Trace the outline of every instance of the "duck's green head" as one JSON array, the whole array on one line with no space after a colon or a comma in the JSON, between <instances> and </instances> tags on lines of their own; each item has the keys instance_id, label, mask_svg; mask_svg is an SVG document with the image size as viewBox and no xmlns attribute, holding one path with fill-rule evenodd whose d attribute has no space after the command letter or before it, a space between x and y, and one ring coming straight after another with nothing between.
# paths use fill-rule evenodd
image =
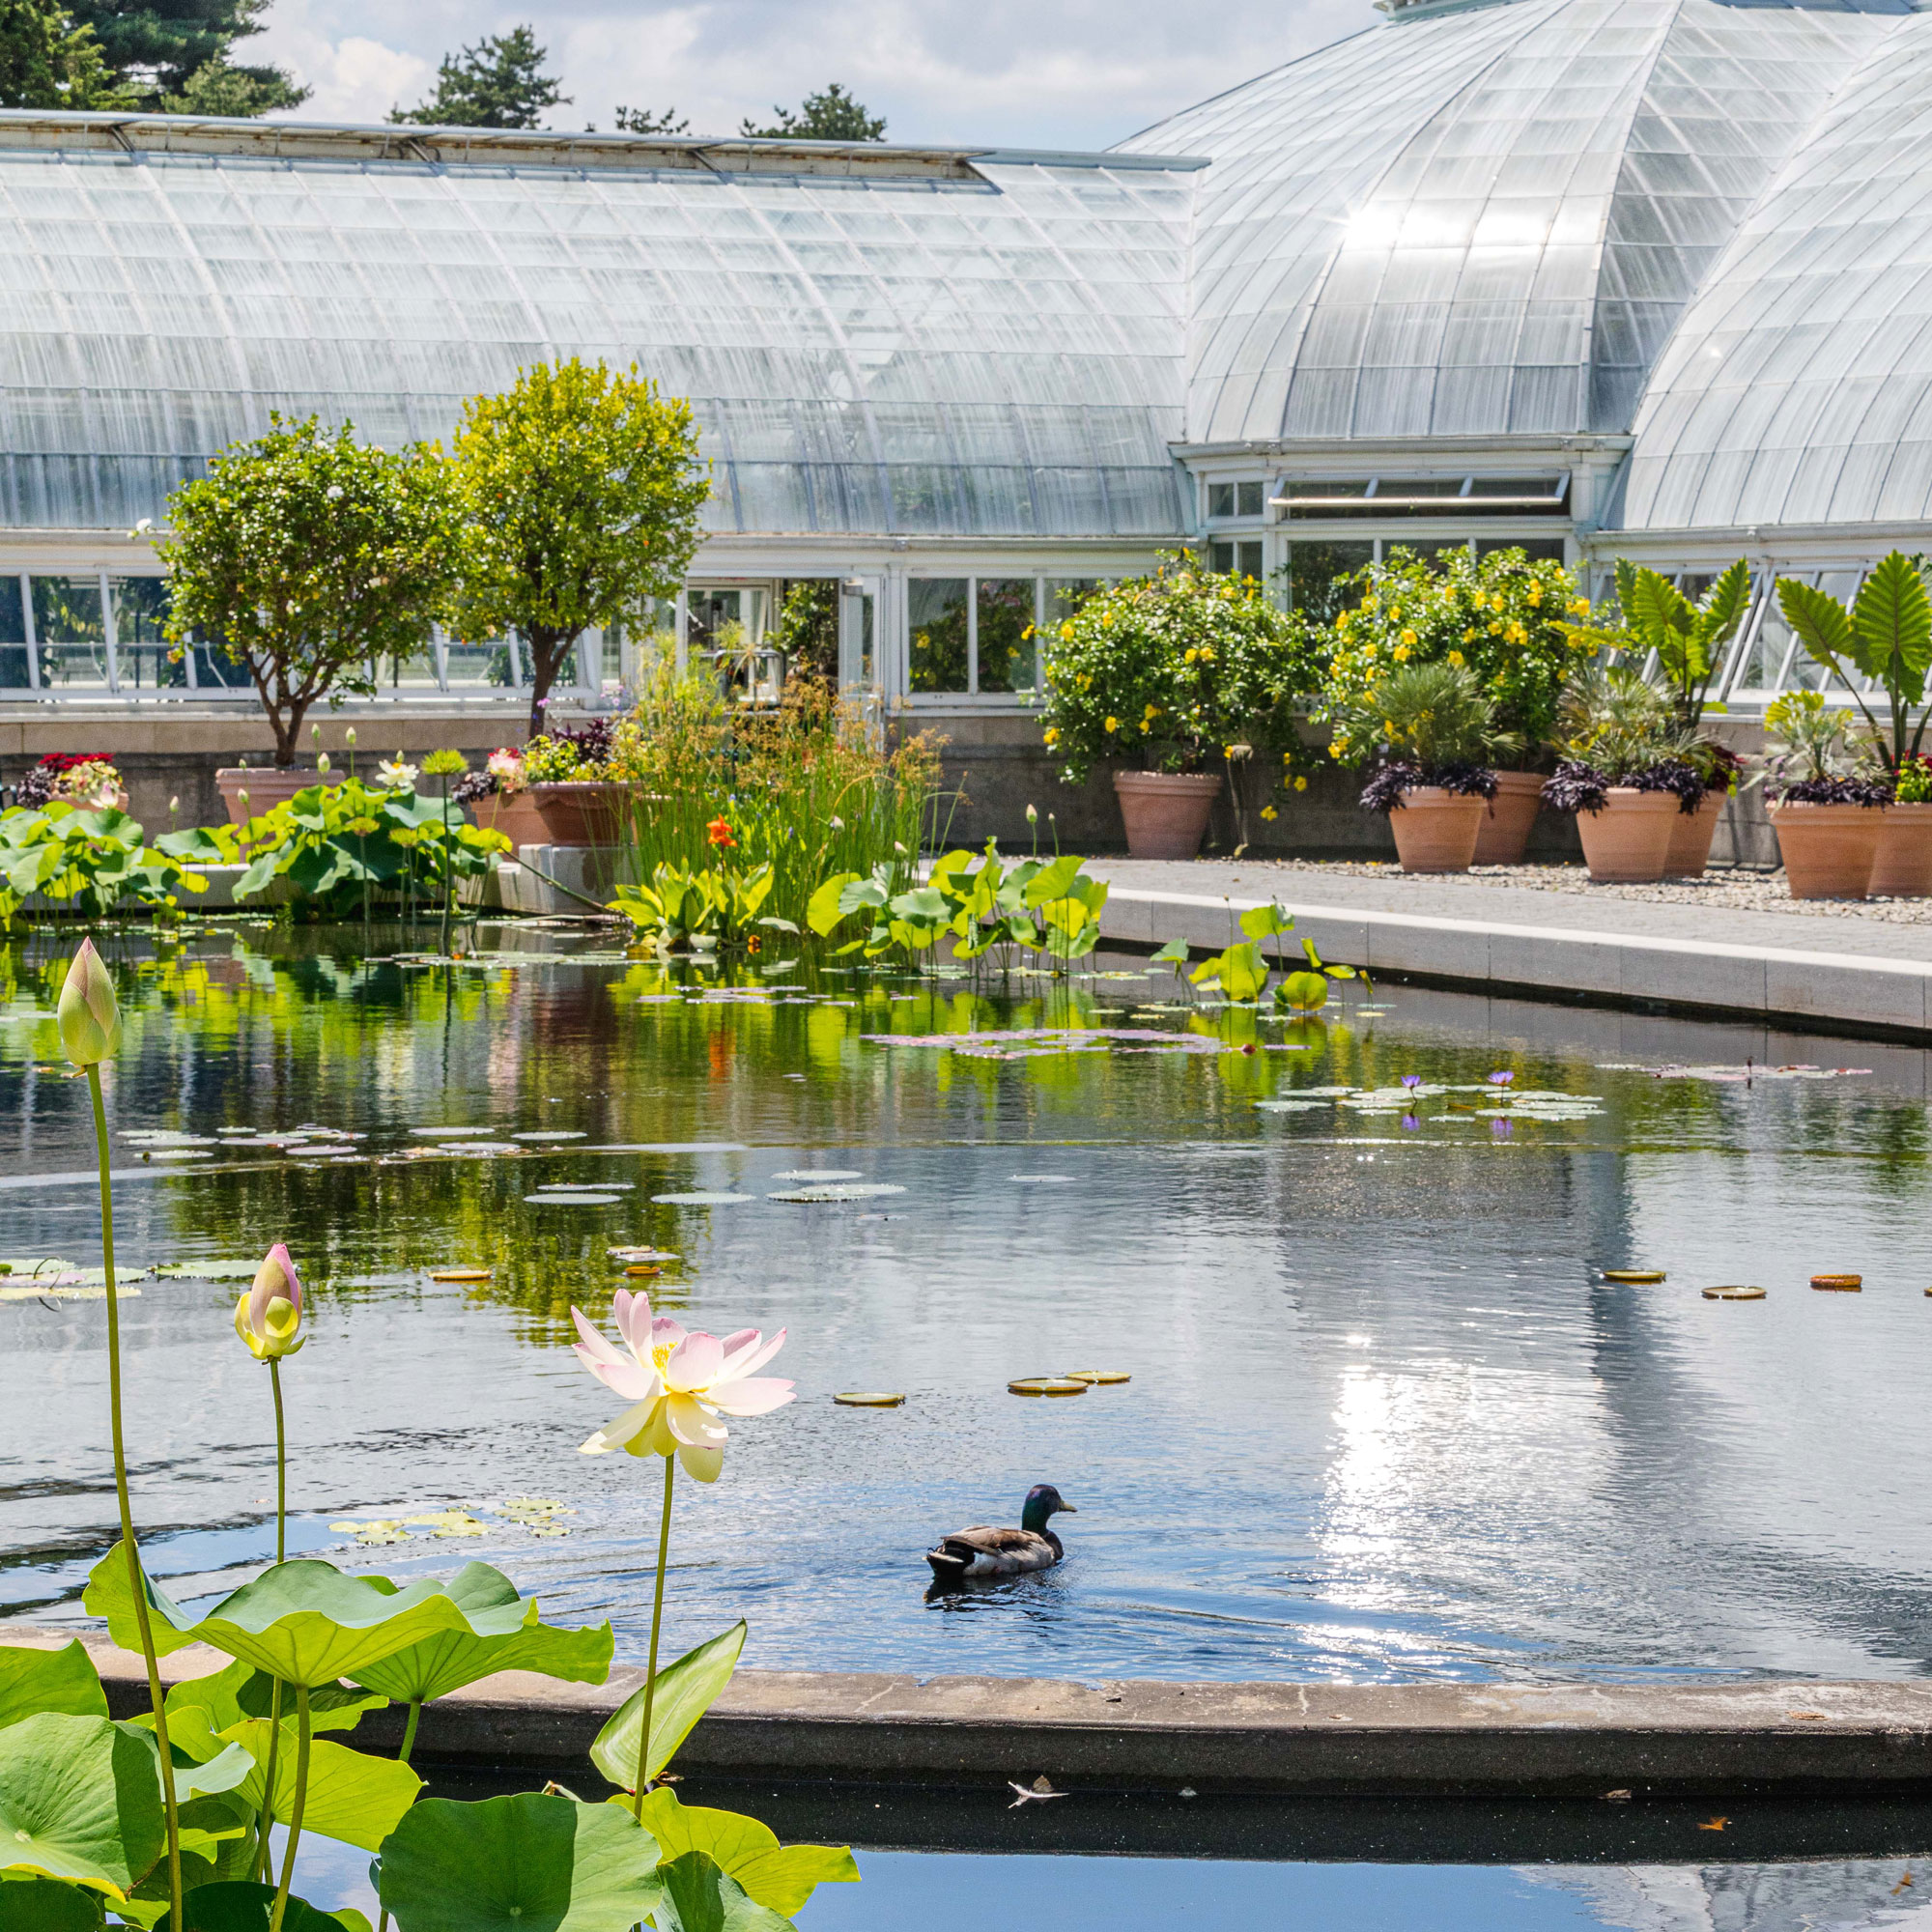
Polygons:
<instances>
[{"instance_id":1,"label":"duck's green head","mask_svg":"<svg viewBox=\"0 0 1932 1932\"><path fill-rule=\"evenodd\" d=\"M1058 1513L1078 1513L1074 1506L1063 1499L1056 1488L1050 1485L1037 1485L1028 1493L1022 1513L1022 1528L1036 1534L1045 1532L1049 1518Z\"/></svg>"}]
</instances>

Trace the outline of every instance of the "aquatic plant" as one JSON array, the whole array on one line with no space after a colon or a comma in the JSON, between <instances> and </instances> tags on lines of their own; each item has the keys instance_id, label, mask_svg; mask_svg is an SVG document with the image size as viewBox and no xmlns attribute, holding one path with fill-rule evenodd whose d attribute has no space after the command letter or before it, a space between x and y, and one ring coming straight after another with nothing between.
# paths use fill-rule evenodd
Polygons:
<instances>
[{"instance_id":1,"label":"aquatic plant","mask_svg":"<svg viewBox=\"0 0 1932 1932\"><path fill-rule=\"evenodd\" d=\"M55 797L35 810L16 807L0 813L0 927L11 928L29 896L65 904L81 916L96 920L131 905L150 911L171 911L179 907L179 895L204 893L208 881L161 841L147 846L143 826L114 806L92 808Z\"/></svg>"},{"instance_id":2,"label":"aquatic plant","mask_svg":"<svg viewBox=\"0 0 1932 1932\"><path fill-rule=\"evenodd\" d=\"M775 876L770 864L750 867L726 862L690 871L669 864L658 864L646 885L619 885L609 909L622 914L664 952L693 942L756 947L753 926L796 933L793 923L774 916L758 916L771 892Z\"/></svg>"}]
</instances>

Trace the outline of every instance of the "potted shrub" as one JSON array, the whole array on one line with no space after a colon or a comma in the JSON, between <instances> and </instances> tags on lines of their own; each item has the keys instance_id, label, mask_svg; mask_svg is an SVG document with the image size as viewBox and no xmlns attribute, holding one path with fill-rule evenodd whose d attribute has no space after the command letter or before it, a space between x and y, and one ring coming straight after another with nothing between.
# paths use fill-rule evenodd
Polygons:
<instances>
[{"instance_id":1,"label":"potted shrub","mask_svg":"<svg viewBox=\"0 0 1932 1932\"><path fill-rule=\"evenodd\" d=\"M531 739L523 751L526 782L543 828L543 843L575 846L611 845L620 841L626 820L630 787L611 779L609 768L614 725L610 718L590 718L580 730L558 729Z\"/></svg>"},{"instance_id":2,"label":"potted shrub","mask_svg":"<svg viewBox=\"0 0 1932 1932\"><path fill-rule=\"evenodd\" d=\"M1866 746L1863 763L1844 743L1845 712L1828 705L1820 692L1802 691L1785 694L1767 708L1765 720L1769 741L1760 775L1793 898L1864 897L1868 892L1892 789L1890 776L1876 766Z\"/></svg>"},{"instance_id":3,"label":"potted shrub","mask_svg":"<svg viewBox=\"0 0 1932 1932\"><path fill-rule=\"evenodd\" d=\"M1498 787L1490 758L1515 749L1515 742L1495 729L1495 708L1468 668L1437 663L1405 666L1380 684L1367 708L1347 719L1353 742L1374 741L1382 761L1361 795L1362 809L1388 815L1403 868L1409 872L1465 871L1472 862L1483 817Z\"/></svg>"},{"instance_id":4,"label":"potted shrub","mask_svg":"<svg viewBox=\"0 0 1932 1932\"><path fill-rule=\"evenodd\" d=\"M1111 761L1130 855L1149 858L1192 858L1198 852L1225 775L1241 819L1248 804L1237 779L1244 770L1266 770L1270 794L1300 753L1292 701L1318 683L1320 662L1317 627L1274 608L1254 581L1204 572L1186 555L1169 554L1152 576L1105 586L1088 598L1049 635L1042 670L1044 743L1062 758L1065 782L1083 782L1096 762Z\"/></svg>"},{"instance_id":5,"label":"potted shrub","mask_svg":"<svg viewBox=\"0 0 1932 1932\"><path fill-rule=\"evenodd\" d=\"M1544 788L1544 802L1554 810L1576 814L1590 876L1599 882L1646 883L1662 880L1669 861L1676 820L1698 811L1706 790L1695 760L1697 741L1679 728L1662 694L1628 666L1601 667L1593 663L1579 668L1566 688L1560 712L1562 761Z\"/></svg>"},{"instance_id":6,"label":"potted shrub","mask_svg":"<svg viewBox=\"0 0 1932 1932\"><path fill-rule=\"evenodd\" d=\"M1589 614L1570 573L1558 561L1531 559L1515 548L1472 558L1466 551L1431 558L1396 547L1384 562L1355 575L1361 600L1335 619L1319 715L1334 724L1330 753L1345 763L1360 762L1363 749L1352 741L1350 720L1372 713L1371 693L1388 676L1406 665L1440 662L1470 670L1494 706L1494 726L1513 750L1497 753L1496 789L1481 818L1474 864L1520 864L1539 809L1544 773L1534 769L1553 732L1558 700L1572 664L1595 645L1571 636L1564 621Z\"/></svg>"},{"instance_id":7,"label":"potted shrub","mask_svg":"<svg viewBox=\"0 0 1932 1932\"><path fill-rule=\"evenodd\" d=\"M1780 578L1776 588L1781 611L1811 657L1832 670L1850 692L1869 737L1863 753L1892 782L1894 801L1885 813L1868 892L1889 896L1923 895L1932 877L1932 812L1924 811L1923 778L1907 772L1919 763L1928 716L1922 709L1915 727L1910 713L1924 704L1928 668L1932 668L1932 597L1928 597L1924 562L1893 551L1864 578L1850 607L1803 582ZM1874 715L1860 688L1868 679L1885 692L1888 715L1883 723Z\"/></svg>"},{"instance_id":8,"label":"potted shrub","mask_svg":"<svg viewBox=\"0 0 1932 1932\"><path fill-rule=\"evenodd\" d=\"M473 825L501 833L508 840L512 856L522 845L552 842L527 781L524 751L514 748L499 748L491 753L482 769L467 774L457 784L453 797L466 808Z\"/></svg>"},{"instance_id":9,"label":"potted shrub","mask_svg":"<svg viewBox=\"0 0 1932 1932\"><path fill-rule=\"evenodd\" d=\"M49 753L42 757L15 788L16 803L23 807L37 808L60 797L81 809L128 810L128 798L122 776L111 760L99 754Z\"/></svg>"},{"instance_id":10,"label":"potted shrub","mask_svg":"<svg viewBox=\"0 0 1932 1932\"><path fill-rule=\"evenodd\" d=\"M1701 782L1696 799L1681 787L1679 813L1671 827L1662 877L1702 876L1722 808L1736 787L1742 764L1733 752L1701 734L1711 688L1750 605L1750 579L1747 561L1740 557L1694 603L1659 572L1619 559L1616 568L1617 601L1613 623L1558 625L1568 637L1599 653L1613 653L1630 668L1654 667L1650 674L1681 740L1684 759L1695 770Z\"/></svg>"}]
</instances>

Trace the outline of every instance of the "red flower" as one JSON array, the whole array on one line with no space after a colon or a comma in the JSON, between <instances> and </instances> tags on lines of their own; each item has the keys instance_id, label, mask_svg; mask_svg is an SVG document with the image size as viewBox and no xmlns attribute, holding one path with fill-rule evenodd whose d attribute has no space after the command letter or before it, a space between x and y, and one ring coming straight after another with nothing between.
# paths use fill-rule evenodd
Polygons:
<instances>
[{"instance_id":1,"label":"red flower","mask_svg":"<svg viewBox=\"0 0 1932 1932\"><path fill-rule=\"evenodd\" d=\"M709 841L714 848L734 848L737 843L727 820L721 816L708 824L707 831Z\"/></svg>"}]
</instances>

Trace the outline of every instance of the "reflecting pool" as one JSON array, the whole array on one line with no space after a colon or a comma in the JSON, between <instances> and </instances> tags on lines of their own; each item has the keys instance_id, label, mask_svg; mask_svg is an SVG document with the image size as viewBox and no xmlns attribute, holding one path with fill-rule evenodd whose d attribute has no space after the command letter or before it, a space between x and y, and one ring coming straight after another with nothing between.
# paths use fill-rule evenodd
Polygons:
<instances>
[{"instance_id":1,"label":"reflecting pool","mask_svg":"<svg viewBox=\"0 0 1932 1932\"><path fill-rule=\"evenodd\" d=\"M1394 987L1353 993L1310 1027L1193 1001L1166 968L1118 956L1068 981L879 974L781 959L724 978L613 952L608 928L484 925L455 970L329 932L240 923L118 942L127 1043L109 1082L123 1263L162 1266L126 1310L137 1515L164 1587L193 1602L231 1587L271 1552L272 1439L266 1378L232 1335L233 1299L266 1247L286 1238L313 1288L313 1339L288 1368L295 1549L398 1575L494 1561L565 1620L611 1617L622 1656L642 1655L654 1557L655 1479L633 1460L575 1453L616 1406L568 1352L571 1303L608 1319L615 1245L667 1250L654 1297L690 1325L790 1329L773 1372L797 1378L795 1405L734 1427L722 1482L678 1491L669 1641L750 1617L749 1666L1085 1676L1574 1679L1765 1672L1880 1678L1922 1673L1932 1606L1932 1529L1921 1492L1932 1331L1926 1065L1919 1051ZM0 1255L68 1262L80 1282L0 1281L0 1334L14 1398L0 1407L0 1607L39 1622L66 1620L113 1526L86 1086L65 1076L49 1013L66 938L36 934L0 955ZM1015 1521L1026 1488L1048 1480L1076 1504L1062 1569L994 1590L928 1603L923 1548L963 1523ZM1009 1379L1089 1367L1133 1377L1069 1400L1009 1395ZM840 1390L903 1392L895 1409L837 1406ZM1811 1293L1825 1270L1862 1273L1861 1294ZM1662 1267L1662 1284L1606 1283L1605 1268ZM1763 1301L1705 1300L1716 1284L1763 1285Z\"/></svg>"}]
</instances>

